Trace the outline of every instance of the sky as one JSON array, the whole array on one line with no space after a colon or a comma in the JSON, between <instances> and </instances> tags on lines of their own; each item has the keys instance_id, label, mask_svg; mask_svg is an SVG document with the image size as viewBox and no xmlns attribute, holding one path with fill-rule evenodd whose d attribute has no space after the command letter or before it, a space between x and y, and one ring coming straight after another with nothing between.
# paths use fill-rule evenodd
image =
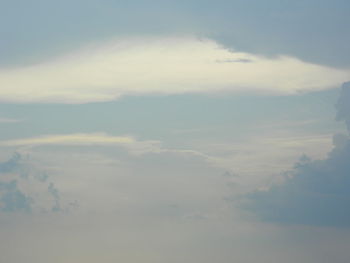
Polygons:
<instances>
[{"instance_id":1,"label":"sky","mask_svg":"<svg viewBox=\"0 0 350 263\"><path fill-rule=\"evenodd\" d=\"M349 0L265 0L171 1L61 0L0 1L0 261L8 263L116 262L131 263L193 262L280 263L304 262L309 263L345 263L350 257L350 192L350 65Z\"/></svg>"}]
</instances>

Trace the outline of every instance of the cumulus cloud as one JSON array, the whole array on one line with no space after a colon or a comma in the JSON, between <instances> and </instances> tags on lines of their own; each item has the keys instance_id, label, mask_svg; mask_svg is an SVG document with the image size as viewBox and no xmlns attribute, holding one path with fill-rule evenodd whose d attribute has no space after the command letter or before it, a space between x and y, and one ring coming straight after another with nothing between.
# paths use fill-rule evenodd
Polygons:
<instances>
[{"instance_id":1,"label":"cumulus cloud","mask_svg":"<svg viewBox=\"0 0 350 263\"><path fill-rule=\"evenodd\" d=\"M6 212L23 211L27 212L31 211L31 207L32 199L24 193L22 191L18 186L17 179L11 178L15 176L13 176L9 179L4 178L4 175L11 173L12 174L17 172L23 169L20 162L21 158L21 154L15 153L9 160L0 163L0 211Z\"/></svg>"},{"instance_id":2,"label":"cumulus cloud","mask_svg":"<svg viewBox=\"0 0 350 263\"><path fill-rule=\"evenodd\" d=\"M1 182L0 180L0 211L7 212L24 211L29 212L31 211L31 207L32 199L28 196L26 195L18 188L16 179L9 182Z\"/></svg>"},{"instance_id":3,"label":"cumulus cloud","mask_svg":"<svg viewBox=\"0 0 350 263\"><path fill-rule=\"evenodd\" d=\"M39 170L29 164L22 155L18 153L14 153L12 157L8 160L0 163L0 212L36 212L51 211L56 212L65 210L61 208L61 198L58 190L52 182L48 182L48 176L46 173ZM52 202L48 201L52 198Z\"/></svg>"},{"instance_id":4,"label":"cumulus cloud","mask_svg":"<svg viewBox=\"0 0 350 263\"><path fill-rule=\"evenodd\" d=\"M238 92L266 92L274 94L292 94L303 91L319 90L339 85L350 78L350 71L322 66L304 62L292 57L284 56L273 58L268 58L255 55L227 50L214 41L209 39L202 40L189 37L185 38L161 38L127 39L99 46L90 47L60 58L40 64L19 68L0 70L0 100L12 102L41 102L82 103L114 100L121 96L127 95L168 94L197 93Z\"/></svg>"},{"instance_id":5,"label":"cumulus cloud","mask_svg":"<svg viewBox=\"0 0 350 263\"><path fill-rule=\"evenodd\" d=\"M252 211L261 219L265 221L284 223L297 224L339 226L350 227L350 211L349 207L350 199L350 140L348 135L341 135L339 134L334 136L333 142L334 148L325 159L319 160L312 160L304 155L295 165L293 170L286 172L283 183L274 185L267 189L259 190L244 196L242 205L244 208ZM348 105L350 100L350 90L349 83L343 84L341 95L337 105L338 111L338 118L349 122L350 118L350 109Z\"/></svg>"},{"instance_id":6,"label":"cumulus cloud","mask_svg":"<svg viewBox=\"0 0 350 263\"><path fill-rule=\"evenodd\" d=\"M8 160L4 162L0 163L0 173L5 173L12 172L18 169L20 165L19 160L20 162L21 157L20 154L16 153L14 153L14 155Z\"/></svg>"}]
</instances>

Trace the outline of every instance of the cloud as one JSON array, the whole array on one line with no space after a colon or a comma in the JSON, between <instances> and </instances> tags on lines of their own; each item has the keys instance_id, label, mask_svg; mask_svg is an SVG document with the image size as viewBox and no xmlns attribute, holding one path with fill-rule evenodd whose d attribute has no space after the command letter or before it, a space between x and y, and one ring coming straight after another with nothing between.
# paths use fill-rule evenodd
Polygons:
<instances>
[{"instance_id":1,"label":"cloud","mask_svg":"<svg viewBox=\"0 0 350 263\"><path fill-rule=\"evenodd\" d=\"M16 179L9 182L1 182L0 180L0 211L7 212L12 212L21 211L30 212L32 208L31 207L32 199L28 196L26 195L18 188Z\"/></svg>"},{"instance_id":2,"label":"cloud","mask_svg":"<svg viewBox=\"0 0 350 263\"><path fill-rule=\"evenodd\" d=\"M64 211L68 211L69 205L62 208L60 195L58 190L52 182L48 182L49 176L45 173L36 168L27 161L25 157L18 153L14 153L7 161L0 163L0 212L43 212L51 211L55 212ZM51 202L50 199L54 199Z\"/></svg>"},{"instance_id":3,"label":"cloud","mask_svg":"<svg viewBox=\"0 0 350 263\"><path fill-rule=\"evenodd\" d=\"M1 175L0 180L0 211L6 212L10 212L21 211L30 212L32 208L31 209L31 204L33 200L18 188L18 179L12 179L16 176L10 176L11 179L5 178L4 179L5 175L10 173L13 174L20 172L23 168L21 162L21 155L18 153L14 153L12 157L8 160L0 163L0 171Z\"/></svg>"},{"instance_id":4,"label":"cloud","mask_svg":"<svg viewBox=\"0 0 350 263\"><path fill-rule=\"evenodd\" d=\"M77 146L88 146L101 145L108 146L117 145L123 147L133 154L141 154L149 152L158 152L162 151L161 146L159 141L150 140L144 141L137 140L130 136L111 136L104 133L90 133L86 134L82 133L76 133L78 134L58 135L52 135L37 137L21 139L10 140L4 141L0 141L0 146L18 146L31 147L47 145L54 145Z\"/></svg>"},{"instance_id":5,"label":"cloud","mask_svg":"<svg viewBox=\"0 0 350 263\"><path fill-rule=\"evenodd\" d=\"M266 189L256 191L245 195L242 201L242 207L255 213L263 221L284 223L291 224L299 224L329 226L343 226L350 227L350 211L349 207L350 199L350 141L349 136L339 134L334 136L333 142L334 146L333 150L328 154L327 158L320 160L312 160L305 155L297 162L292 170L285 173L283 183L274 185ZM338 118L348 122L350 119L350 111L348 106L350 90L349 84L345 83L342 88L341 96L337 105L338 111Z\"/></svg>"},{"instance_id":6,"label":"cloud","mask_svg":"<svg viewBox=\"0 0 350 263\"><path fill-rule=\"evenodd\" d=\"M57 59L43 63L20 68L13 68L0 71L0 101L12 102L82 103L113 100L125 95L170 94L195 93L252 92L265 92L273 94L294 94L299 92L324 89L339 85L350 78L350 71L311 64L286 56L268 58L245 53L227 50L214 41L207 39L202 40L188 37L178 38L152 38L126 39L103 45L87 48ZM221 63L229 61L235 63Z\"/></svg>"},{"instance_id":7,"label":"cloud","mask_svg":"<svg viewBox=\"0 0 350 263\"><path fill-rule=\"evenodd\" d=\"M348 130L350 131L350 86L350 82L347 82L342 85L341 95L336 106L337 108L337 119L340 120L344 120L347 125Z\"/></svg>"},{"instance_id":8,"label":"cloud","mask_svg":"<svg viewBox=\"0 0 350 263\"><path fill-rule=\"evenodd\" d=\"M54 199L54 205L52 207L52 211L57 212L62 210L61 208L60 201L60 197L58 189L55 187L53 183L50 183L48 187L48 191L52 196Z\"/></svg>"},{"instance_id":9,"label":"cloud","mask_svg":"<svg viewBox=\"0 0 350 263\"><path fill-rule=\"evenodd\" d=\"M0 124L3 123L17 123L21 121L17 119L7 118L1 118L0 116Z\"/></svg>"},{"instance_id":10,"label":"cloud","mask_svg":"<svg viewBox=\"0 0 350 263\"><path fill-rule=\"evenodd\" d=\"M209 16L212 20L212 25L207 25L207 27L217 31L211 34L219 41L230 47L235 46L247 52L258 53L268 55L289 54L316 63L346 67L350 67L349 60L349 49L348 44L350 35L343 26L349 23L349 19L345 10L349 10L349 3L346 1L338 0L330 2L326 0L292 1L286 1L270 0L262 2L257 0L249 1L237 0L239 1L220 1L220 8L215 8L219 3L213 1L208 5L210 14L204 20Z\"/></svg>"},{"instance_id":11,"label":"cloud","mask_svg":"<svg viewBox=\"0 0 350 263\"><path fill-rule=\"evenodd\" d=\"M137 0L126 3L117 1L99 0L89 0L89 4L81 0L72 1L62 0L59 5L49 1L33 0L29 3L14 1L7 1L0 11L0 30L3 34L0 49L1 56L0 64L7 65L26 63L30 61L39 61L45 58L91 41L119 36L132 35L192 34L213 38L231 48L236 47L243 51L261 54L274 55L287 54L312 62L338 66L349 67L349 44L350 37L347 27L350 19L347 12L350 5L348 1L340 0L279 1L275 0L260 1L256 0L247 1L241 0L229 1L225 0L217 1L206 1L199 4L197 0L179 1L153 1Z\"/></svg>"},{"instance_id":12,"label":"cloud","mask_svg":"<svg viewBox=\"0 0 350 263\"><path fill-rule=\"evenodd\" d=\"M19 162L21 158L21 155L17 153L15 153L10 159L4 162L0 163L0 173L7 173L15 171L19 168L20 165Z\"/></svg>"},{"instance_id":13,"label":"cloud","mask_svg":"<svg viewBox=\"0 0 350 263\"><path fill-rule=\"evenodd\" d=\"M4 146L19 146L52 145L85 145L108 144L130 144L135 142L134 138L127 136L119 136L121 137L113 136L109 136L103 133L95 133L91 134L79 134L59 135L55 135L36 137L24 139L17 139L13 140L3 141L0 144Z\"/></svg>"}]
</instances>

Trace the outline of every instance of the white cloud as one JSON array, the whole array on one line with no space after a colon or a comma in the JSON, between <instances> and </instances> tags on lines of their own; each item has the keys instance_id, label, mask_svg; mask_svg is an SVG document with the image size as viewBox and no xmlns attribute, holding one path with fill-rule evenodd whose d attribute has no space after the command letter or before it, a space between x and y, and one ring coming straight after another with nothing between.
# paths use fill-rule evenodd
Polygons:
<instances>
[{"instance_id":1,"label":"white cloud","mask_svg":"<svg viewBox=\"0 0 350 263\"><path fill-rule=\"evenodd\" d=\"M81 133L76 134L58 135L52 135L36 137L3 141L0 142L0 146L28 146L30 147L44 145L54 145L79 146L110 145L116 145L121 146L125 148L129 151L134 154L141 154L149 152L157 152L161 151L160 145L160 141L154 141L150 140L146 141L140 141L130 136L111 136L104 133L91 133L87 134Z\"/></svg>"},{"instance_id":2,"label":"white cloud","mask_svg":"<svg viewBox=\"0 0 350 263\"><path fill-rule=\"evenodd\" d=\"M304 153L313 158L323 158L332 146L331 138L330 134L305 135L291 133L281 134L277 132L270 134L263 134L259 136L248 137L243 140L224 142L207 140L190 146L183 146L183 148L172 148L164 147L161 141L157 140L140 140L130 136L115 136L100 132L102 133L90 133L60 134L0 141L0 147L14 147L17 151L26 152L34 147L43 146L71 146L88 147L93 146L93 152L97 151L96 146L124 148L130 156L135 156L140 157L141 155L150 154L148 158L152 159L156 162L165 156L184 159L199 160L211 167L233 171L241 175L240 179L235 181L239 183L242 191L256 187L263 181L269 180L292 166L297 159Z\"/></svg>"},{"instance_id":3,"label":"white cloud","mask_svg":"<svg viewBox=\"0 0 350 263\"><path fill-rule=\"evenodd\" d=\"M113 136L109 136L102 133L95 133L93 134L78 134L60 135L56 135L36 137L23 139L11 140L1 142L1 145L25 146L28 145L49 145L47 144L55 145L59 144L68 145L83 145L106 144L129 144L135 142L134 138L127 136L119 136L121 137Z\"/></svg>"},{"instance_id":4,"label":"white cloud","mask_svg":"<svg viewBox=\"0 0 350 263\"><path fill-rule=\"evenodd\" d=\"M265 92L276 94L291 94L302 91L317 90L338 86L350 78L350 71L326 67L307 63L291 57L266 58L246 53L231 51L225 49L212 40L201 40L193 38L149 38L145 39L130 39L117 41L103 45L86 48L70 55L51 61L22 68L4 69L0 71L0 100L15 102L47 102L80 103L115 100L122 95L168 94L193 93L240 92L244 91Z\"/></svg>"}]
</instances>

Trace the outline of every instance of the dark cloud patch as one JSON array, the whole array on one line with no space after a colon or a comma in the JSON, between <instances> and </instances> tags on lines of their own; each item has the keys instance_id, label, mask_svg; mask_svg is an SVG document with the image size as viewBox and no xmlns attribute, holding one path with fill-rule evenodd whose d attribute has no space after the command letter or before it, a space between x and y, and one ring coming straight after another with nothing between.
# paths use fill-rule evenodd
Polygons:
<instances>
[{"instance_id":1,"label":"dark cloud patch","mask_svg":"<svg viewBox=\"0 0 350 263\"><path fill-rule=\"evenodd\" d=\"M286 54L316 63L345 67L350 67L350 36L348 28L350 23L350 18L349 14L350 2L345 0L310 0L306 1L258 0L233 0L201 1L199 5L198 0L175 1L155 0L151 2L143 0L132 0L125 2L105 0L73 1L64 0L57 2L37 0L27 1L12 0L4 2L0 11L0 30L2 38L0 45L0 66L10 66L35 63L65 53L90 42L130 35L165 35L192 34L215 39L227 47L270 56L282 55Z\"/></svg>"},{"instance_id":2,"label":"dark cloud patch","mask_svg":"<svg viewBox=\"0 0 350 263\"><path fill-rule=\"evenodd\" d=\"M338 120L342 120L346 122L349 133L350 131L350 82L347 82L343 84L341 91L340 97L338 101L336 106L337 110L337 118Z\"/></svg>"},{"instance_id":3,"label":"dark cloud patch","mask_svg":"<svg viewBox=\"0 0 350 263\"><path fill-rule=\"evenodd\" d=\"M285 174L285 179L284 183L273 186L266 190L258 190L243 197L241 205L244 209L248 209L256 214L258 218L264 221L291 224L299 224L329 226L343 226L350 227L350 148L350 140L348 135L341 135L339 134L334 136L333 142L334 146L333 150L329 153L327 158L323 160L312 160L304 155L295 165L293 169ZM350 117L350 89L349 82L343 85L340 99L337 105L338 111L338 118L349 123Z\"/></svg>"},{"instance_id":4,"label":"dark cloud patch","mask_svg":"<svg viewBox=\"0 0 350 263\"><path fill-rule=\"evenodd\" d=\"M211 19L212 23L207 25L212 31L213 37L228 47L245 51L269 56L288 55L318 64L323 64L340 67L349 67L349 52L350 46L347 44L350 39L350 35L345 25L349 25L350 19L348 12L350 5L349 1L339 0L332 1L324 0L294 1L286 1L276 0L260 1L256 0L248 1L241 0L235 1L225 1L207 2L207 21Z\"/></svg>"},{"instance_id":5,"label":"dark cloud patch","mask_svg":"<svg viewBox=\"0 0 350 263\"><path fill-rule=\"evenodd\" d=\"M254 62L253 60L244 58L240 58L236 59L228 59L216 60L217 63L250 63Z\"/></svg>"},{"instance_id":6,"label":"dark cloud patch","mask_svg":"<svg viewBox=\"0 0 350 263\"><path fill-rule=\"evenodd\" d=\"M54 212L57 212L62 211L60 203L60 197L58 189L55 187L53 183L50 183L48 187L48 191L52 196L54 200L54 203L51 210Z\"/></svg>"}]
</instances>

